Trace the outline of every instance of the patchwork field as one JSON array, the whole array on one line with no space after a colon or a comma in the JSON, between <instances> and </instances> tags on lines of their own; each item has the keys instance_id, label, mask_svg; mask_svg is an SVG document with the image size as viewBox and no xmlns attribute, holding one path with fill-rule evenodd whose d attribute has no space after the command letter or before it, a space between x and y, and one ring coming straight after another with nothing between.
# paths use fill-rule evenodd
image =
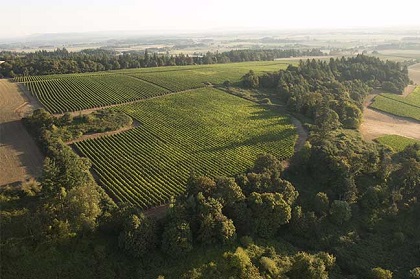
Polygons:
<instances>
[{"instance_id":1,"label":"patchwork field","mask_svg":"<svg viewBox=\"0 0 420 279\"><path fill-rule=\"evenodd\" d=\"M93 168L99 179L100 183L116 201L132 203L144 208L166 203L171 196L181 193L190 173L214 175L234 175L252 166L253 161L259 153L270 153L283 158L291 157L297 136L295 129L289 118L251 102L212 88L202 88L196 90L116 107L130 115L141 123L140 127L115 135L75 143L76 148L93 162Z\"/></svg>"},{"instance_id":2,"label":"patchwork field","mask_svg":"<svg viewBox=\"0 0 420 279\"><path fill-rule=\"evenodd\" d=\"M369 106L378 110L393 114L394 115L411 118L420 121L420 87L417 87L411 94L406 97L399 96L395 94L387 93L382 93L374 98L373 103Z\"/></svg>"},{"instance_id":3,"label":"patchwork field","mask_svg":"<svg viewBox=\"0 0 420 279\"><path fill-rule=\"evenodd\" d=\"M292 61L267 61L263 62L234 63L197 66L189 66L167 67L148 68L92 73L61 75L19 77L14 80L24 84L28 89L45 107L50 113L61 113L69 111L77 111L130 102L168 94L169 93L204 87L209 83L214 84L220 84L227 80L234 82L238 82L242 76L251 69L258 73L275 71L286 68Z\"/></svg>"}]
</instances>

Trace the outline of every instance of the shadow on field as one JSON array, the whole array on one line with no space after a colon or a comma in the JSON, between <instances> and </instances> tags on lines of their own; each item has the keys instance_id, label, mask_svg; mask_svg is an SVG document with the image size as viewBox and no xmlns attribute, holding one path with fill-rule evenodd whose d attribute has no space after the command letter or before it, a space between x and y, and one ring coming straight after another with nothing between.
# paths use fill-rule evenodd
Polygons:
<instances>
[{"instance_id":1,"label":"shadow on field","mask_svg":"<svg viewBox=\"0 0 420 279\"><path fill-rule=\"evenodd\" d=\"M16 176L20 167L24 167L28 176L39 176L42 168L43 158L34 141L25 128L20 120L16 120L14 121L0 123L0 167L1 171L0 184L7 184L16 183ZM22 182L25 178L25 177L20 178Z\"/></svg>"}]
</instances>

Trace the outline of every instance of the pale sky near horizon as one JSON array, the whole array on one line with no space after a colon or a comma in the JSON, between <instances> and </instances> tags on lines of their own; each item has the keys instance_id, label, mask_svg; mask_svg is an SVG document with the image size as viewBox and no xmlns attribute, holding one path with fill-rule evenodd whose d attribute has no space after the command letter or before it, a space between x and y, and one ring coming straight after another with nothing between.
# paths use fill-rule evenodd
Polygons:
<instances>
[{"instance_id":1,"label":"pale sky near horizon","mask_svg":"<svg viewBox=\"0 0 420 279\"><path fill-rule=\"evenodd\" d=\"M250 28L255 29L282 29L367 27L420 26L420 18L417 14L420 10L420 0L379 1L359 0L348 1L330 0L290 0L286 1L266 0L253 1L243 0L151 0L147 1L123 0L118 1L100 0L22 0L8 1L2 0L0 17L1 21L0 38L14 37L40 33L55 33L130 30L134 31L143 30L197 31L201 30Z\"/></svg>"}]
</instances>

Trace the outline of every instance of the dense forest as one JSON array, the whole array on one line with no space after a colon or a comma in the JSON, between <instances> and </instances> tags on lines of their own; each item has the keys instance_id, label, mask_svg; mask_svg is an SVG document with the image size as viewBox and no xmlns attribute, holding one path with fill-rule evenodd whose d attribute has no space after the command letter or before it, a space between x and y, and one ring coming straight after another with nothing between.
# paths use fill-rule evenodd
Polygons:
<instances>
[{"instance_id":1,"label":"dense forest","mask_svg":"<svg viewBox=\"0 0 420 279\"><path fill-rule=\"evenodd\" d=\"M54 51L39 51L32 53L0 51L0 60L6 61L0 65L0 77L12 78L16 76L33 75L61 74L91 72L122 69L167 66L173 66L194 65L251 61L271 61L277 58L284 58L302 56L320 56L324 55L319 49L303 50L292 49L242 50L234 50L226 52L221 52L192 55L186 55L182 54L176 55L149 53L147 49L143 52L134 51L121 53L103 49L89 49L78 52L70 52L65 49L58 49Z\"/></svg>"},{"instance_id":2,"label":"dense forest","mask_svg":"<svg viewBox=\"0 0 420 279\"><path fill-rule=\"evenodd\" d=\"M113 203L95 182L89 171L90 161L78 156L62 141L80 123L79 134L87 131L86 126L94 119L93 130L105 123L119 122L115 128L131 123L129 119L105 111L98 115L73 119L67 114L57 119L43 110L37 110L24 121L46 155L43 174L39 181L32 180L23 184L21 188L1 188L2 259L0 272L4 278L250 278L349 278L387 279L392 278L420 278L420 145L411 145L396 153L379 144L363 142L355 128L360 124L361 102L371 87L387 87L386 82L393 82L398 88L408 83L407 71L397 63L382 62L374 58L359 57L324 62L308 61L275 73L256 76L252 71L243 77L243 86L269 88L274 96L280 96L294 113L308 120L309 137L303 148L285 164L270 154L261 154L250 169L233 177L196 176L193 172L185 186L186 192L172 200L166 213L141 212L137 208Z\"/></svg>"}]
</instances>

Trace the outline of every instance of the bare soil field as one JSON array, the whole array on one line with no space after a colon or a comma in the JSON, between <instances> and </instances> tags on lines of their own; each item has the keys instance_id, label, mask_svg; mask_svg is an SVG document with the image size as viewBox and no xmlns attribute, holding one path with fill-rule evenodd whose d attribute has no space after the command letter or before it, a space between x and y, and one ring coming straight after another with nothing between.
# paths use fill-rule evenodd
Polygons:
<instances>
[{"instance_id":1,"label":"bare soil field","mask_svg":"<svg viewBox=\"0 0 420 279\"><path fill-rule=\"evenodd\" d=\"M17 84L11 82L5 79L0 79L0 186L18 183L32 177L40 175L42 167L43 157L31 137L26 130L21 122L21 118L31 112L35 108L31 104L23 91L19 88Z\"/></svg>"},{"instance_id":2,"label":"bare soil field","mask_svg":"<svg viewBox=\"0 0 420 279\"><path fill-rule=\"evenodd\" d=\"M393 115L382 112L377 111L372 109L368 107L372 100L377 94L370 94L365 101L364 108L363 117L363 121L360 127L360 131L364 139L370 141L378 137L385 135L398 135L416 139L420 139L420 123L416 121L409 120L402 117L398 117Z\"/></svg>"}]
</instances>

